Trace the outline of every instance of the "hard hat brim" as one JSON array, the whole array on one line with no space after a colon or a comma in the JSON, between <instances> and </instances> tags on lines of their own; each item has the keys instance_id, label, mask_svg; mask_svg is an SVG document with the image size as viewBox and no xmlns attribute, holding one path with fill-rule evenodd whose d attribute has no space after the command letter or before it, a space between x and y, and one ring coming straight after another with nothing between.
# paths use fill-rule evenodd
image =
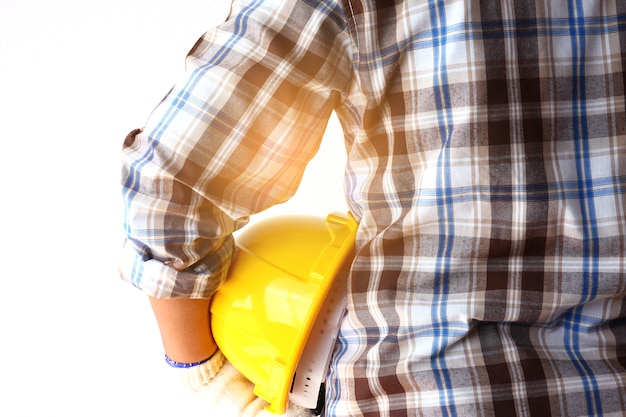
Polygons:
<instances>
[{"instance_id":1,"label":"hard hat brim","mask_svg":"<svg viewBox=\"0 0 626 417\"><path fill-rule=\"evenodd\" d=\"M352 256L357 225L352 215L343 216L332 214L324 218L305 216L281 216L248 226L236 241L238 247L225 282L214 296L211 306L213 336L226 358L248 379L255 385L255 394L268 402L268 411L278 414L284 413L295 371L312 329L334 281L343 266Z\"/></svg>"}]
</instances>

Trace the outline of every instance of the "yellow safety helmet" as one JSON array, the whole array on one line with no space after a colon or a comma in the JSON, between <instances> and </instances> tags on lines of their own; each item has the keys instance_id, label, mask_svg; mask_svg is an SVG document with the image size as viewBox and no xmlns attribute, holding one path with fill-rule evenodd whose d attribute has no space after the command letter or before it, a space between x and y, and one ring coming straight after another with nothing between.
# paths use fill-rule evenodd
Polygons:
<instances>
[{"instance_id":1,"label":"yellow safety helmet","mask_svg":"<svg viewBox=\"0 0 626 417\"><path fill-rule=\"evenodd\" d=\"M351 215L330 214L327 218L297 215L273 217L248 226L236 237L237 251L231 265L227 279L213 297L211 308L212 333L218 346L233 366L255 385L254 393L269 403L267 410L276 414L284 413L288 400L307 408L316 408L320 389L325 377L338 330L339 323L345 303L345 271L352 258L357 223Z\"/></svg>"}]
</instances>

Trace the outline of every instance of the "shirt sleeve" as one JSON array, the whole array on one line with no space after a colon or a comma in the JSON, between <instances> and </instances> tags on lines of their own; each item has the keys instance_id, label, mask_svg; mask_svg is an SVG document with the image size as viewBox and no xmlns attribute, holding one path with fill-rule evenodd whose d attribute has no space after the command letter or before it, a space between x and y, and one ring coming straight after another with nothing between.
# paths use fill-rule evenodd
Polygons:
<instances>
[{"instance_id":1,"label":"shirt sleeve","mask_svg":"<svg viewBox=\"0 0 626 417\"><path fill-rule=\"evenodd\" d=\"M202 36L187 56L185 74L154 110L144 128L131 132L125 140L122 159L122 176L126 239L120 265L120 276L150 295L161 298L209 298L223 281L234 249L232 233L247 222L248 216L290 198L297 188L306 164L317 150L331 111L340 102L351 77L350 44L342 18L342 10L331 3L299 1L246 1L233 3L231 14L226 22Z\"/></svg>"}]
</instances>

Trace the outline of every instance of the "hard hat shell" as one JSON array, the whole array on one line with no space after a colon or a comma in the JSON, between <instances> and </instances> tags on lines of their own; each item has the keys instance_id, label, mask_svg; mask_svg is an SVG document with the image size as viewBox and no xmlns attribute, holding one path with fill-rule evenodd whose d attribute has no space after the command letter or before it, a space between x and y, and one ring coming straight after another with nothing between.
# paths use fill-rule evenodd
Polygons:
<instances>
[{"instance_id":1,"label":"hard hat shell","mask_svg":"<svg viewBox=\"0 0 626 417\"><path fill-rule=\"evenodd\" d=\"M309 335L335 277L346 262L351 260L357 224L351 215L330 214L327 218L297 215L270 218L248 226L236 238L237 250L230 267L227 279L213 297L211 307L212 332L218 346L233 366L255 385L254 393L268 402L268 411L281 415L285 410L294 374Z\"/></svg>"}]
</instances>

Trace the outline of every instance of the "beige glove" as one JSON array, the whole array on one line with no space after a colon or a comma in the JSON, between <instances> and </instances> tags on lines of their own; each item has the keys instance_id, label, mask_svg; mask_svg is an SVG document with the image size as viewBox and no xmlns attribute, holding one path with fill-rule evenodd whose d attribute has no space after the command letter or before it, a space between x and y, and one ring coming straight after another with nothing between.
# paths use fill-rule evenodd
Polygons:
<instances>
[{"instance_id":1,"label":"beige glove","mask_svg":"<svg viewBox=\"0 0 626 417\"><path fill-rule=\"evenodd\" d=\"M202 397L202 401L206 401L211 415L223 417L273 417L277 416L263 409L269 404L255 395L253 391L254 385L233 367L230 362L226 360L222 353L218 351L210 360L200 365L187 368L182 368L178 370L185 384ZM310 417L314 415L312 411L289 403L284 417Z\"/></svg>"}]
</instances>

